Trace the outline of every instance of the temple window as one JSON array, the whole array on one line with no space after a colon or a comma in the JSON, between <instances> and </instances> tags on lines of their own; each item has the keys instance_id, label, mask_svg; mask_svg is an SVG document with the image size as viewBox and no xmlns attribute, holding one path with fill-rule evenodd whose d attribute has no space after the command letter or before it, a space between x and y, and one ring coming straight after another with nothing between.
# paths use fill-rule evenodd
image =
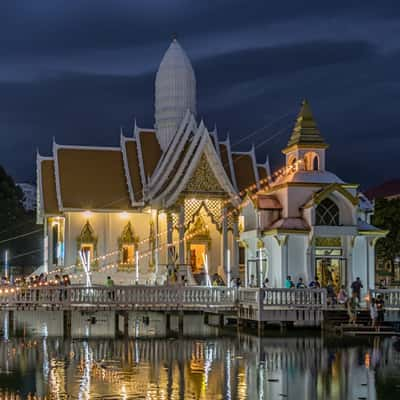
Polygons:
<instances>
[{"instance_id":1,"label":"temple window","mask_svg":"<svg viewBox=\"0 0 400 400\"><path fill-rule=\"evenodd\" d=\"M60 266L64 264L64 218L58 217L48 219L51 224L51 234L52 240L51 244L52 260L53 265Z\"/></svg>"},{"instance_id":2,"label":"temple window","mask_svg":"<svg viewBox=\"0 0 400 400\"><path fill-rule=\"evenodd\" d=\"M81 232L77 239L78 261L78 265L82 264L81 258L78 254L83 254L86 260L90 260L90 267L97 266L96 254L97 246L97 237L95 236L93 228L90 224L89 220L87 220L81 231Z\"/></svg>"},{"instance_id":3,"label":"temple window","mask_svg":"<svg viewBox=\"0 0 400 400\"><path fill-rule=\"evenodd\" d=\"M59 231L58 223L53 223L52 228L52 255L53 263L54 265L58 265L58 229Z\"/></svg>"},{"instance_id":4,"label":"temple window","mask_svg":"<svg viewBox=\"0 0 400 400\"><path fill-rule=\"evenodd\" d=\"M127 264L133 264L134 262L135 246L132 244L124 244L122 247L122 263Z\"/></svg>"},{"instance_id":5,"label":"temple window","mask_svg":"<svg viewBox=\"0 0 400 400\"><path fill-rule=\"evenodd\" d=\"M326 198L317 206L316 211L316 225L320 225L337 226L339 225L339 209L337 205L330 199Z\"/></svg>"},{"instance_id":6,"label":"temple window","mask_svg":"<svg viewBox=\"0 0 400 400\"><path fill-rule=\"evenodd\" d=\"M135 253L138 247L139 240L135 233L130 221L124 227L121 235L118 240L119 249L120 253L120 257L119 270L128 270L133 268L135 263Z\"/></svg>"}]
</instances>

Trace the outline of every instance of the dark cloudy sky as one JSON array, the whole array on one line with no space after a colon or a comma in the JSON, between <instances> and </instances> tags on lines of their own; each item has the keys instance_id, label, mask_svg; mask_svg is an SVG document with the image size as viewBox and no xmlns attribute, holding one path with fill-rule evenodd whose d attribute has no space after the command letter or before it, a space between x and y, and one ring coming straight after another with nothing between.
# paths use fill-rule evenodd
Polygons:
<instances>
[{"instance_id":1,"label":"dark cloudy sky","mask_svg":"<svg viewBox=\"0 0 400 400\"><path fill-rule=\"evenodd\" d=\"M153 127L154 77L158 64L174 32L192 60L197 77L199 114L211 130L216 123L221 139L229 129L233 143L258 129L256 133L235 148L246 150L255 142L260 160L268 153L276 168L284 161L280 151L287 141L302 97L308 98L323 134L329 143L328 168L348 181L361 183L364 187L399 176L400 122L400 1L332 1L310 0L299 1L171 0L39 0L0 0L0 128L1 140L0 161L17 180L35 180L35 148L45 155L49 154L53 136L62 144L118 145L120 125L130 133L135 116L139 126Z\"/></svg>"}]
</instances>

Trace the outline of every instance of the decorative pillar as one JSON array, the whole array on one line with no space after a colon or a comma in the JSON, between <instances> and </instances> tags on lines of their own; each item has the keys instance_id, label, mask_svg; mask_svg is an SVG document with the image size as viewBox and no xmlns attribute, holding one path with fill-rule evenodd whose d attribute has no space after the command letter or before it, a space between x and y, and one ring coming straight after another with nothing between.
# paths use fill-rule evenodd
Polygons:
<instances>
[{"instance_id":1,"label":"decorative pillar","mask_svg":"<svg viewBox=\"0 0 400 400\"><path fill-rule=\"evenodd\" d=\"M278 244L281 248L281 260L282 270L281 283L280 287L284 287L286 278L289 274L288 243L288 235L285 235L281 237L275 236L276 241L277 240Z\"/></svg>"},{"instance_id":2,"label":"decorative pillar","mask_svg":"<svg viewBox=\"0 0 400 400\"><path fill-rule=\"evenodd\" d=\"M233 249L232 253L231 272L232 278L238 278L240 273L239 268L239 229L238 216L234 214L233 225Z\"/></svg>"},{"instance_id":3,"label":"decorative pillar","mask_svg":"<svg viewBox=\"0 0 400 400\"><path fill-rule=\"evenodd\" d=\"M306 251L306 269L308 276L306 279L307 282L311 282L314 278L316 275L315 260L314 253L314 238L312 234L310 234L310 236L305 240L309 243L308 244Z\"/></svg>"},{"instance_id":4,"label":"decorative pillar","mask_svg":"<svg viewBox=\"0 0 400 400\"><path fill-rule=\"evenodd\" d=\"M169 265L173 264L175 260L174 261L172 252L173 242L173 221L172 214L169 210L166 215L167 215L167 264Z\"/></svg>"},{"instance_id":5,"label":"decorative pillar","mask_svg":"<svg viewBox=\"0 0 400 400\"><path fill-rule=\"evenodd\" d=\"M49 272L49 245L48 226L48 222L46 218L46 222L44 224L44 235L43 248L44 254L43 252L44 257L43 262L44 268L44 272L47 273Z\"/></svg>"},{"instance_id":6,"label":"decorative pillar","mask_svg":"<svg viewBox=\"0 0 400 400\"><path fill-rule=\"evenodd\" d=\"M156 210L154 210L155 230L155 272L156 280L157 280L159 265L159 220L158 222L159 216L158 209Z\"/></svg>"},{"instance_id":7,"label":"decorative pillar","mask_svg":"<svg viewBox=\"0 0 400 400\"><path fill-rule=\"evenodd\" d=\"M226 281L228 277L227 266L227 261L228 239L228 227L227 214L227 210L225 206L222 211L222 263L223 269L225 276L225 280L227 287L230 283Z\"/></svg>"},{"instance_id":8,"label":"decorative pillar","mask_svg":"<svg viewBox=\"0 0 400 400\"><path fill-rule=\"evenodd\" d=\"M185 245L184 241L185 227L184 228L185 217L184 204L180 204L179 215L179 263L183 265L184 263L185 265Z\"/></svg>"}]
</instances>

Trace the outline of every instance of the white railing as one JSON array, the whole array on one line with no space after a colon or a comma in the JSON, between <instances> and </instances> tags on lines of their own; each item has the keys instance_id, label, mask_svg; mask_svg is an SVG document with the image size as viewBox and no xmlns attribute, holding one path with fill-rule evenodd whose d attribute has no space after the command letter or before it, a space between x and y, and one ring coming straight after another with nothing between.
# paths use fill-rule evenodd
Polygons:
<instances>
[{"instance_id":1,"label":"white railing","mask_svg":"<svg viewBox=\"0 0 400 400\"><path fill-rule=\"evenodd\" d=\"M370 296L375 298L379 295L381 295L385 303L385 305L384 303L385 308L390 308L399 309L400 307L400 289L371 289L369 292Z\"/></svg>"},{"instance_id":2,"label":"white railing","mask_svg":"<svg viewBox=\"0 0 400 400\"><path fill-rule=\"evenodd\" d=\"M29 305L38 306L45 305L63 307L93 306L106 307L141 307L190 308L194 309L201 308L227 308L235 306L237 294L235 289L223 287L207 287L155 286L115 286L111 287L99 286L87 287L74 285L65 288L61 287L14 288L0 289L0 307Z\"/></svg>"},{"instance_id":3,"label":"white railing","mask_svg":"<svg viewBox=\"0 0 400 400\"><path fill-rule=\"evenodd\" d=\"M234 308L238 303L243 306L261 307L265 309L274 307L287 308L305 307L314 308L325 308L327 298L325 289L286 289L236 288L193 286L186 287L180 286L147 286L141 285L104 287L106 286L95 286L88 288L84 286L73 285L68 287L53 287L49 286L32 288L0 288L0 308L29 305L34 306L76 307L83 306L92 306L116 308L120 307L129 308L142 307L166 309L171 308L179 309ZM400 306L400 292L388 291L385 295L385 303Z\"/></svg>"},{"instance_id":4,"label":"white railing","mask_svg":"<svg viewBox=\"0 0 400 400\"><path fill-rule=\"evenodd\" d=\"M240 305L249 305L256 306L261 305L265 308L270 307L301 307L324 308L327 304L326 289L287 289L283 288L275 289L253 288L245 288L239 290L238 300Z\"/></svg>"}]
</instances>

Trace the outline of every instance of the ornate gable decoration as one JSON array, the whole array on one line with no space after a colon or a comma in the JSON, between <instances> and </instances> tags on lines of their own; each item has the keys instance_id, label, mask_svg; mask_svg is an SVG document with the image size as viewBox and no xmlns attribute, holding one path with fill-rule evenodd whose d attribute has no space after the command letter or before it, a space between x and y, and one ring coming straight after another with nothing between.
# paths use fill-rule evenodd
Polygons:
<instances>
[{"instance_id":1,"label":"ornate gable decoration","mask_svg":"<svg viewBox=\"0 0 400 400\"><path fill-rule=\"evenodd\" d=\"M118 242L119 246L122 247L122 245L128 244L132 244L137 245L139 241L139 239L137 235L136 237L134 230L131 225L131 224L130 220L125 226L122 232L122 235L119 237Z\"/></svg>"},{"instance_id":2,"label":"ornate gable decoration","mask_svg":"<svg viewBox=\"0 0 400 400\"><path fill-rule=\"evenodd\" d=\"M210 233L208 228L203 218L199 215L197 215L193 223L188 231L187 230L186 236L188 240L190 240L194 238L209 241L210 239Z\"/></svg>"},{"instance_id":3,"label":"ornate gable decoration","mask_svg":"<svg viewBox=\"0 0 400 400\"><path fill-rule=\"evenodd\" d=\"M79 250L82 244L92 244L95 246L97 243L97 238L94 234L94 231L90 224L91 223L87 220L81 231L80 235L77 238L77 242Z\"/></svg>"},{"instance_id":4,"label":"ornate gable decoration","mask_svg":"<svg viewBox=\"0 0 400 400\"><path fill-rule=\"evenodd\" d=\"M220 185L204 153L203 153L197 166L193 174L189 180L184 191L189 192L212 192L225 193L224 189Z\"/></svg>"}]
</instances>

